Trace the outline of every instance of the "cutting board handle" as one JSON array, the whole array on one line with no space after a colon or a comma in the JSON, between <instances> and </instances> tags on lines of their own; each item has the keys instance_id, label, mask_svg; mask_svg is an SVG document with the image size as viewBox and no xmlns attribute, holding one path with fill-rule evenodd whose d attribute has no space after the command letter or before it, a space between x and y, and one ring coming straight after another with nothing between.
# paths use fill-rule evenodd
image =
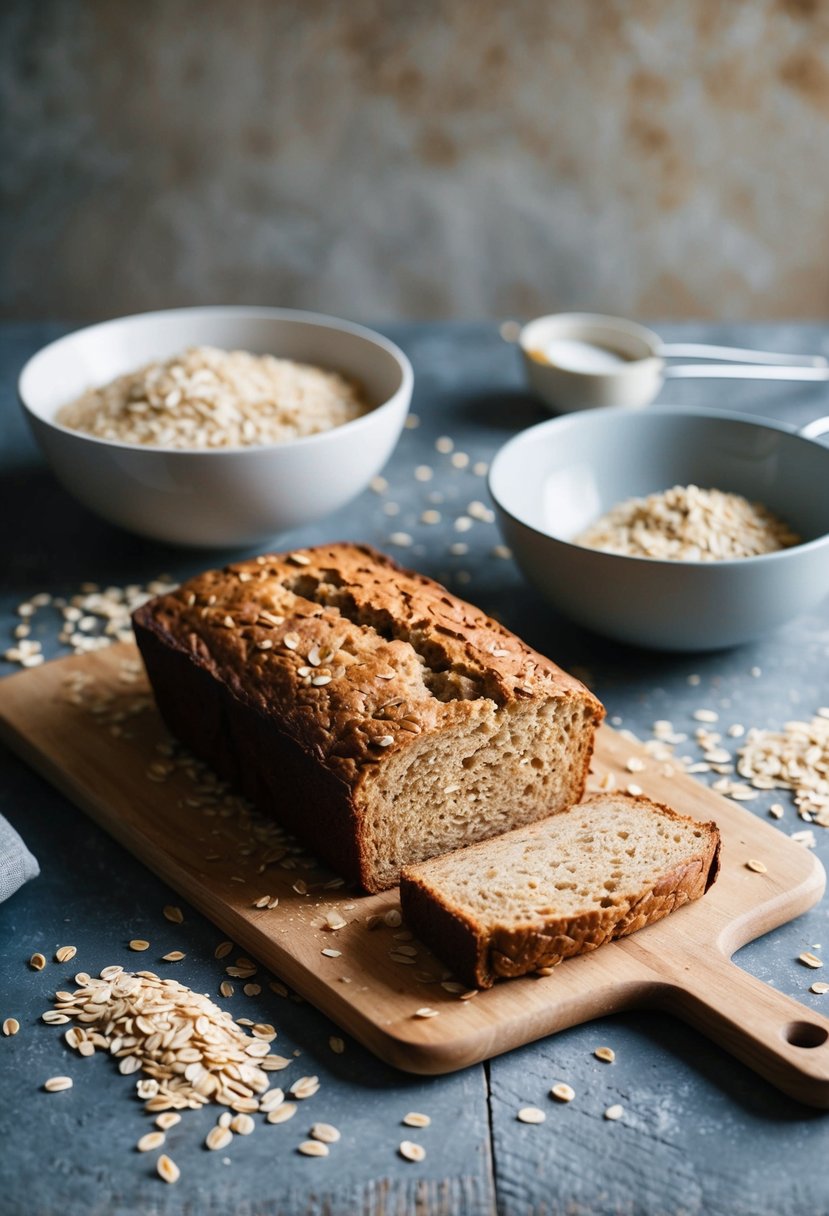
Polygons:
<instances>
[{"instance_id":1,"label":"cutting board handle","mask_svg":"<svg viewBox=\"0 0 829 1216\"><path fill-rule=\"evenodd\" d=\"M703 953L698 946L682 952L683 966L670 975L667 991L663 991L664 1004L683 1019L696 1027L788 1095L806 1104L829 1110L829 1020L747 973L712 946L710 953Z\"/></svg>"}]
</instances>

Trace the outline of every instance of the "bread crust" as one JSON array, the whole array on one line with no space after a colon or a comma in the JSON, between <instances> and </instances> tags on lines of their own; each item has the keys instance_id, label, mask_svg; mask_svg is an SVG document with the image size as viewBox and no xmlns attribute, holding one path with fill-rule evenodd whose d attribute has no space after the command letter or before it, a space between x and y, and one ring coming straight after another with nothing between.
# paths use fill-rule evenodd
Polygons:
<instances>
[{"instance_id":1,"label":"bread crust","mask_svg":"<svg viewBox=\"0 0 829 1216\"><path fill-rule=\"evenodd\" d=\"M433 948L462 981L474 987L490 988L496 979L514 977L555 966L566 958L592 951L608 941L625 936L659 920L690 901L700 898L710 887L719 873L720 833L714 821L702 823L650 799L628 795L614 795L619 800L646 805L685 825L692 824L703 831L699 849L639 892L629 905L595 908L576 916L541 919L524 925L490 929L474 920L462 908L452 905L429 880L429 863L404 868L401 877L401 903L406 922L420 939ZM485 854L489 842L481 842L463 852L470 865ZM515 831L521 835L544 833L551 821L544 820ZM591 798L580 805L589 811Z\"/></svg>"},{"instance_id":2,"label":"bread crust","mask_svg":"<svg viewBox=\"0 0 829 1216\"><path fill-rule=\"evenodd\" d=\"M605 712L598 701L580 683L487 616L423 575L402 569L392 559L365 545L337 544L256 558L205 573L140 607L133 616L136 637L162 717L171 732L257 804L271 812L338 873L372 891L383 887L373 872L362 814L365 783L382 765L428 736L474 720L482 699L500 709L534 698L584 708L586 720L580 770L573 775L574 798L580 797L589 771L593 735Z\"/></svg>"}]
</instances>

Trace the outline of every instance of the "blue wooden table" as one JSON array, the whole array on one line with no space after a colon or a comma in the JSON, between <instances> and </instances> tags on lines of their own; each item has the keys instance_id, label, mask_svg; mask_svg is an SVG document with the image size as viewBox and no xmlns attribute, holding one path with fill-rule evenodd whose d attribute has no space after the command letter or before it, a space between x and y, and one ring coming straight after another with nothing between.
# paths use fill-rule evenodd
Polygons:
<instances>
[{"instance_id":1,"label":"blue wooden table","mask_svg":"<svg viewBox=\"0 0 829 1216\"><path fill-rule=\"evenodd\" d=\"M136 962L125 941L136 936L187 953L176 978L215 997L222 970L212 955L220 934L189 907L183 927L166 923L160 910L176 896L32 772L6 754L0 756L1 805L39 858L43 874L0 908L0 1019L14 1015L21 1023L19 1035L0 1039L0 1211L5 1216L119 1216L129 1213L235 1216L469 1213L654 1216L818 1216L829 1212L829 1118L786 1099L703 1038L665 1015L630 1014L579 1027L453 1076L426 1080L397 1073L348 1040L343 1055L330 1051L333 1026L308 1005L270 992L219 1001L235 1014L277 1025L281 1053L301 1052L302 1072L319 1074L322 1087L291 1122L236 1139L227 1153L209 1153L201 1146L217 1110L190 1113L168 1135L167 1149L182 1169L179 1183L166 1187L134 1145L149 1123L131 1083L101 1057L80 1061L62 1044L61 1029L38 1023L55 988L70 986L74 972ZM654 720L668 718L690 734L696 707L715 708L724 722L772 728L829 703L829 610L802 618L763 642L725 654L658 657L602 642L558 618L523 581L511 562L495 555L495 526L480 521L462 535L451 524L472 500L488 500L480 468L510 435L546 416L522 388L516 351L500 340L496 324L385 325L415 363L417 427L406 430L385 474L390 486L383 495L368 491L334 519L279 539L286 547L335 539L369 540L480 604L565 666L582 668L616 723L646 737ZM14 385L24 359L67 327L46 324L0 326L0 516L3 548L0 634L10 646L17 605L42 590L69 598L84 582L123 586L167 574L178 580L204 567L206 556L158 546L115 531L70 500L49 475L18 414ZM823 386L701 382L669 384L661 398L669 403L718 405L800 424L829 410L829 389ZM829 999L808 992L815 975L795 961L804 948L829 950L826 902L807 916L741 951L738 962L763 979L824 1012ZM796 352L829 352L829 330L806 325L662 326L666 339L724 341ZM336 1124L343 1136L326 1160L300 1156L295 1148L317 1119ZM73 963L33 972L25 963L35 949L48 956L67 942L79 948ZM43 608L33 629L48 656L59 654L57 614ZM788 834L803 827L787 797L775 792L748 804L760 816L774 800L787 806L779 827ZM72 1091L49 1095L39 1088L46 1077L66 1071L76 1079ZM519 1123L515 1112L524 1105L540 1105L548 1115L540 1127ZM427 1148L423 1163L409 1164L396 1151L406 1137ZM550 1101L550 1085L563 1079L577 1091L568 1106ZM400 1125L411 1109L431 1115L431 1127L415 1132ZM468 463L435 450L439 436L449 436ZM591 1054L599 1044L614 1047L616 1063L603 1065ZM615 1102L625 1107L622 1121L606 1122L602 1111ZM829 861L829 832L816 828L818 852ZM413 546L395 549L388 536L408 532ZM441 524L421 523L426 508L441 511ZM419 464L435 470L430 482L413 476Z\"/></svg>"}]
</instances>

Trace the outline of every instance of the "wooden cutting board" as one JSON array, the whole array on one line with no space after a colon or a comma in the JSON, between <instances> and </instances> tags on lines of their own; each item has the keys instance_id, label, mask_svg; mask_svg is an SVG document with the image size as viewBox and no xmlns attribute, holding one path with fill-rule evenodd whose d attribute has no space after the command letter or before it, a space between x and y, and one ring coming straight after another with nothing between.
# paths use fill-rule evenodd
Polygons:
<instances>
[{"instance_id":1,"label":"wooden cutting board","mask_svg":"<svg viewBox=\"0 0 829 1216\"><path fill-rule=\"evenodd\" d=\"M90 654L58 660L5 679L0 686L0 731L13 749L215 923L228 936L379 1056L402 1069L431 1075L455 1070L594 1017L636 1007L659 1007L683 1017L792 1097L829 1109L829 1020L746 974L729 961L735 949L804 912L821 898L826 875L814 855L778 830L682 774L668 777L644 749L606 727L600 731L592 783L613 770L623 788L631 779L624 764L638 754L646 766L635 778L645 793L697 818L717 820L723 836L722 873L705 898L639 933L562 964L549 976L508 981L468 999L443 987L445 968L423 947L394 937L400 927L367 928L367 918L399 908L396 891L368 897L325 886L333 875L320 869L290 868L298 859L270 846L268 821L223 814L205 801L183 767L161 781L151 765L165 764L166 734L148 695L134 647L125 643ZM401 944L418 952L411 966L390 958L390 951ZM339 913L346 926L333 932L320 926L327 912ZM263 895L278 896L277 908L252 906ZM438 1010L438 1016L423 1019L413 1016L424 1005ZM768 867L760 874L746 867L751 858Z\"/></svg>"}]
</instances>

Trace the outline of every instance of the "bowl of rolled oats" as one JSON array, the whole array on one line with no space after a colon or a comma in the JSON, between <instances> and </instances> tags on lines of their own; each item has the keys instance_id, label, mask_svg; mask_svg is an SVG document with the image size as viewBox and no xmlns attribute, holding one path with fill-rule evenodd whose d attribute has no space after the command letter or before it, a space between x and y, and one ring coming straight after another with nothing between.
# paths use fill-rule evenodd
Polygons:
<instances>
[{"instance_id":1,"label":"bowl of rolled oats","mask_svg":"<svg viewBox=\"0 0 829 1216\"><path fill-rule=\"evenodd\" d=\"M400 436L411 397L414 376L408 358L391 341L364 327L312 313L269 308L209 307L141 314L90 326L51 343L26 364L19 379L19 396L30 425L56 476L67 490L98 515L133 532L170 543L204 547L253 545L328 515L359 493L382 468Z\"/></svg>"},{"instance_id":2,"label":"bowl of rolled oats","mask_svg":"<svg viewBox=\"0 0 829 1216\"><path fill-rule=\"evenodd\" d=\"M556 608L583 626L618 641L659 650L700 651L727 648L754 639L817 606L829 592L829 448L813 440L829 430L829 419L820 419L799 431L779 422L719 410L660 407L636 412L601 409L554 419L519 434L500 450L490 468L490 488L502 533L526 576Z\"/></svg>"}]
</instances>

